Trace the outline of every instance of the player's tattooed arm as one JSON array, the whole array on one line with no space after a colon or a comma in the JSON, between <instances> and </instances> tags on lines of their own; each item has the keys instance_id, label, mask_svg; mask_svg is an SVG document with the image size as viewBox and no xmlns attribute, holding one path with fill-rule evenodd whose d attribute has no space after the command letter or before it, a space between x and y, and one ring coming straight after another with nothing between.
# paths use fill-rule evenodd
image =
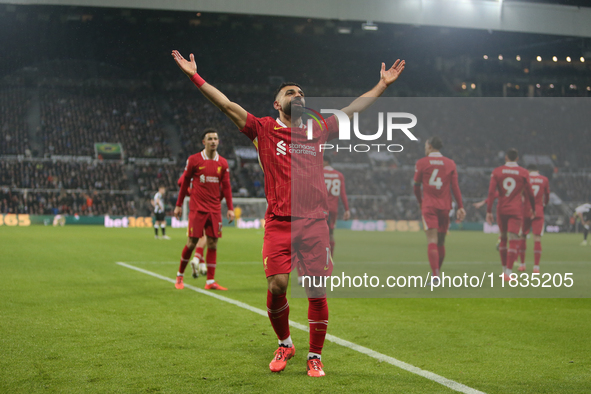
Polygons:
<instances>
[{"instance_id":1,"label":"player's tattooed arm","mask_svg":"<svg viewBox=\"0 0 591 394\"><path fill-rule=\"evenodd\" d=\"M393 82L397 80L399 76L405 68L405 61L403 60L397 59L395 63L387 70L385 63L382 63L380 73L380 80L376 86L355 100L348 106L342 109L351 119L354 113L358 113L362 112L374 103L383 93Z\"/></svg>"},{"instance_id":2,"label":"player's tattooed arm","mask_svg":"<svg viewBox=\"0 0 591 394\"><path fill-rule=\"evenodd\" d=\"M199 88L202 94L227 116L239 129L243 129L245 127L247 118L247 111L245 110L239 105L231 101L220 91L209 83L205 82ZM191 79L197 72L197 68L194 55L190 53L190 60L186 60L177 50L173 50L172 55L176 63L183 72Z\"/></svg>"}]
</instances>

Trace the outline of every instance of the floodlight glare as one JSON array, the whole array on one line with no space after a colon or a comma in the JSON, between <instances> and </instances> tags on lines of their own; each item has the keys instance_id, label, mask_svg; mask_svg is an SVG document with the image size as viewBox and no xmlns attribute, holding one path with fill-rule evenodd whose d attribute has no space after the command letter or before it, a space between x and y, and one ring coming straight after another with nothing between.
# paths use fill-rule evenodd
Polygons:
<instances>
[{"instance_id":1,"label":"floodlight glare","mask_svg":"<svg viewBox=\"0 0 591 394\"><path fill-rule=\"evenodd\" d=\"M378 26L372 22L370 21L367 22L362 24L362 29L368 31L376 31L378 30Z\"/></svg>"}]
</instances>

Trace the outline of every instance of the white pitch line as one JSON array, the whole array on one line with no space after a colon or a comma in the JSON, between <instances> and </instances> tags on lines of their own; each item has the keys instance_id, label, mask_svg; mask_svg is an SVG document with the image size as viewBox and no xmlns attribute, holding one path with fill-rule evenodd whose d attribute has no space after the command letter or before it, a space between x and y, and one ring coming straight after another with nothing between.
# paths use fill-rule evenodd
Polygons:
<instances>
[{"instance_id":1,"label":"white pitch line","mask_svg":"<svg viewBox=\"0 0 591 394\"><path fill-rule=\"evenodd\" d=\"M483 392L469 387L431 372L421 369L412 365L362 346L329 334L326 334L326 340L356 351L378 360L378 361L385 362L407 371L413 373L440 384L459 392L467 394L486 394ZM185 284L185 287L197 292L237 306L268 318L267 312L244 303L191 285ZM121 262L117 262L116 264L169 282L174 284L176 280ZM310 331L308 327L299 323L289 320L290 326L306 332Z\"/></svg>"}]
</instances>

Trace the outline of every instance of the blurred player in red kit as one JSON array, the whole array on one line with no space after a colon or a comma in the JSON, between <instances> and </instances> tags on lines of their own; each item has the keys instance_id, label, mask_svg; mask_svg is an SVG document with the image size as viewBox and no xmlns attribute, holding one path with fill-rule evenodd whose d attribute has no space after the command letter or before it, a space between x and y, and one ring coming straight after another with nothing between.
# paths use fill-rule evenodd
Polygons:
<instances>
[{"instance_id":1,"label":"blurred player in red kit","mask_svg":"<svg viewBox=\"0 0 591 394\"><path fill-rule=\"evenodd\" d=\"M344 175L340 172L331 167L331 159L325 156L323 160L324 170L324 179L326 184L328 196L328 223L330 239L330 245L331 255L334 255L334 249L335 245L334 236L334 229L338 214L338 209L339 197L342 202L344 209L343 219L347 221L350 217L350 213L348 201L345 188L345 182Z\"/></svg>"},{"instance_id":2,"label":"blurred player in red kit","mask_svg":"<svg viewBox=\"0 0 591 394\"><path fill-rule=\"evenodd\" d=\"M486 220L491 226L493 222L492 210L495 194L498 190L497 218L501 241L499 245L499 251L504 274L504 279L508 281L521 244L520 236L523 220L523 197L529 200L531 207L535 207L534 195L530 184L528 171L517 164L518 154L517 149L509 149L505 154L506 165L495 168L492 173L488 191ZM535 214L530 210L529 216L533 219ZM507 238L509 238L509 247L507 250Z\"/></svg>"},{"instance_id":3,"label":"blurred player in red kit","mask_svg":"<svg viewBox=\"0 0 591 394\"><path fill-rule=\"evenodd\" d=\"M205 289L220 290L228 290L215 282L215 274L217 255L217 243L222 234L222 220L220 196L220 184L228 206L227 219L231 222L234 218L231 189L228 164L226 160L218 154L217 149L219 142L218 134L215 129L206 129L201 139L206 149L189 157L183 176L183 181L174 212L175 217L179 219L182 213L182 205L185 197L188 193L189 186L192 182L190 206L188 240L182 252L180 264L175 286L178 290L184 288L183 279L185 269L198 242L205 232L207 236L207 245L208 249L206 257L207 271L207 278Z\"/></svg>"},{"instance_id":4,"label":"blurred player in red kit","mask_svg":"<svg viewBox=\"0 0 591 394\"><path fill-rule=\"evenodd\" d=\"M206 246L207 241L207 237L204 233L203 235L198 241L196 245L195 252L193 259L190 264L192 268L192 275L195 279L199 277L199 274L203 275L207 275L207 266L205 262L204 255L204 249ZM177 182L180 189L184 180L184 170ZM192 184L193 180L192 179L187 192L190 197L192 190ZM187 228L187 237L188 235L189 228ZM221 194L221 198L223 198L223 191Z\"/></svg>"},{"instance_id":5,"label":"blurred player in red kit","mask_svg":"<svg viewBox=\"0 0 591 394\"><path fill-rule=\"evenodd\" d=\"M414 192L421 210L423 225L428 240L428 257L434 281L438 281L440 271L445 255L445 238L449 227L450 219L449 213L452 207L451 194L453 194L458 207L456 215L458 221L463 221L466 215L459 186L456 165L454 161L443 156L440 151L443 145L439 137L433 137L425 142L425 156L417 161L415 168L414 183Z\"/></svg>"},{"instance_id":6,"label":"blurred player in red kit","mask_svg":"<svg viewBox=\"0 0 591 394\"><path fill-rule=\"evenodd\" d=\"M326 216L328 212L326 187L323 174L321 145L338 136L338 121L334 115L326 119L323 126L313 124L310 131L303 123L301 118L305 105L304 92L297 83L283 83L273 95L273 108L278 111L278 118L267 117L257 118L229 99L220 91L208 83L198 74L193 53L187 61L176 49L172 54L178 66L200 90L202 94L221 110L256 146L265 181L265 193L268 205L263 246L263 265L267 279L267 307L269 319L278 338L279 346L269 366L271 371L278 372L285 369L287 361L295 355L295 348L291 338L289 324L289 305L286 298L289 276L297 261L307 277L326 277L332 274L332 262L329 245L329 234ZM325 375L321 358L328 322L328 310L325 287L309 284L305 287L309 302L308 311L310 345L307 360L307 372L309 376L320 377ZM374 102L398 77L404 68L404 61L397 60L388 70L382 62L379 84L342 110L350 119L356 111L361 112Z\"/></svg>"},{"instance_id":7,"label":"blurred player in red kit","mask_svg":"<svg viewBox=\"0 0 591 394\"><path fill-rule=\"evenodd\" d=\"M541 242L541 237L544 231L544 209L548 202L550 191L548 178L539 174L536 164L531 164L526 167L529 172L529 180L534 195L536 207L535 212L535 218L531 219L530 214L532 210L529 199L524 199L523 222L521 237L521 241L519 253L521 262L520 267L517 269L522 272L526 270L525 260L526 244L526 238L531 228L534 240L534 262L533 273L540 273L540 267L539 267L542 249Z\"/></svg>"}]
</instances>

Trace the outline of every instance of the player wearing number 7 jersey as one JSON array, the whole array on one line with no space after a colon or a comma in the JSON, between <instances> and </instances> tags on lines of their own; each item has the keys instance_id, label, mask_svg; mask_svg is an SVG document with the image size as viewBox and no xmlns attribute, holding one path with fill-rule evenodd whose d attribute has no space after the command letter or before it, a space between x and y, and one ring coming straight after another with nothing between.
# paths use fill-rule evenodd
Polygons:
<instances>
[{"instance_id":1,"label":"player wearing number 7 jersey","mask_svg":"<svg viewBox=\"0 0 591 394\"><path fill-rule=\"evenodd\" d=\"M525 271L525 262L526 238L531 228L534 240L534 264L533 273L540 273L539 263L540 263L542 249L541 244L541 239L544 229L544 208L547 204L549 200L549 195L550 191L548 178L539 173L536 164L531 164L526 167L529 172L529 179L533 192L536 204L535 217L533 219L529 216L532 209L528 199L524 200L523 222L519 253L521 261L518 271Z\"/></svg>"},{"instance_id":2,"label":"player wearing number 7 jersey","mask_svg":"<svg viewBox=\"0 0 591 394\"><path fill-rule=\"evenodd\" d=\"M463 220L465 216L461 194L458 183L458 178L455 161L443 156L439 151L442 147L442 143L439 137L433 137L425 142L425 151L426 157L419 159L416 164L414 179L414 192L421 209L424 229L426 233L428 244L428 256L434 279L438 277L445 255L445 238L449 225L449 213L452 208L450 187L458 206L456 216L459 221Z\"/></svg>"},{"instance_id":3,"label":"player wearing number 7 jersey","mask_svg":"<svg viewBox=\"0 0 591 394\"><path fill-rule=\"evenodd\" d=\"M532 208L536 206L532 189L529 180L529 172L517 164L518 154L517 149L510 149L506 152L505 165L495 168L492 173L489 188L487 203L487 213L486 220L491 225L493 221L492 209L495 197L495 191L498 191L497 218L501 241L499 245L499 251L505 280L509 280L510 275L520 247L520 236L523 219L523 197L529 200ZM529 216L533 219L536 215L530 211ZM509 247L507 250L507 240L509 236Z\"/></svg>"}]
</instances>

